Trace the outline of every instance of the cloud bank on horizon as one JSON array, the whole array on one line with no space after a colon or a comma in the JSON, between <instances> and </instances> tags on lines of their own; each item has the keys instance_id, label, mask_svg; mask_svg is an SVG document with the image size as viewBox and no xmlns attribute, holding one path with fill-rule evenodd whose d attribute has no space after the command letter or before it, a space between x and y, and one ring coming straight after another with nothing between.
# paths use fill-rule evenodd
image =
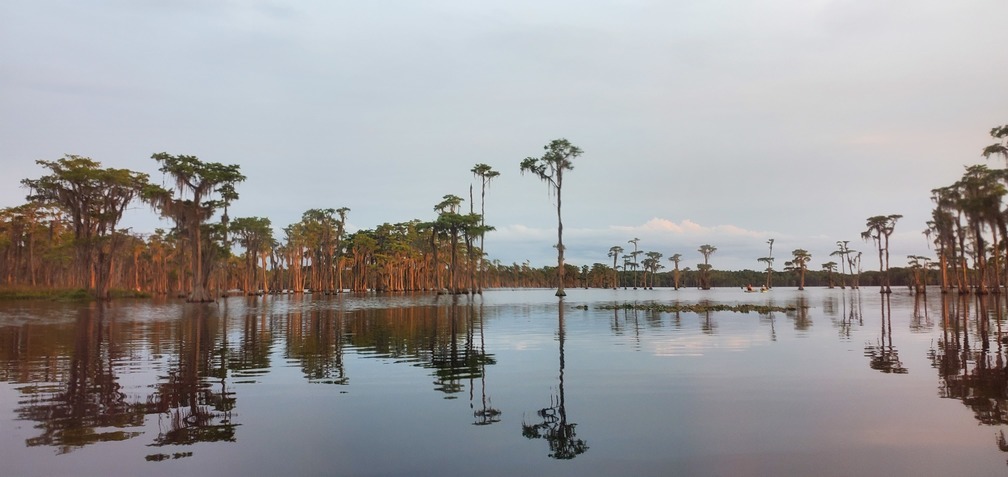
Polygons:
<instances>
[{"instance_id":1,"label":"cloud bank on horizon","mask_svg":"<svg viewBox=\"0 0 1008 477\"><path fill-rule=\"evenodd\" d=\"M526 156L539 156L548 141L563 136L584 150L563 185L563 214L569 263L608 263L607 250L638 236L641 249L682 254L689 264L701 260L695 249L706 242L719 248L711 260L717 268L761 268L767 240L774 237L778 269L793 248L811 250L815 269L843 239L866 253L873 248L858 238L867 216L903 213L891 246L894 266L910 254L933 255L921 233L931 212L930 190L957 181L965 164L978 163L991 127L1007 123L1008 67L998 47L1008 42L1008 2L801 0L537 2L517 1L346 2L332 1L148 2L41 0L0 4L0 159L4 167L0 206L19 205L25 196L17 181L42 174L33 161L80 153L110 166L146 171L159 181L151 153L193 154L207 161L240 164L247 178L231 216L269 216L278 231L312 207L350 207L349 221L358 228L433 216L433 207L446 193L470 198L471 166L486 162L502 173L487 190L488 254L504 262L555 263L555 201L536 178L520 176L517 164ZM168 226L139 205L129 218L136 231Z\"/></svg>"}]
</instances>

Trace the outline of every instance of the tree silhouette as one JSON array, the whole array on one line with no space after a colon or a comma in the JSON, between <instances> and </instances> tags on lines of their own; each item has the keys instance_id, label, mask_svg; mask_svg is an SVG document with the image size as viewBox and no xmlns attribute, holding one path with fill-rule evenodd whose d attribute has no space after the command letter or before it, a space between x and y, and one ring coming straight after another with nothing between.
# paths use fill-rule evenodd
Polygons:
<instances>
[{"instance_id":1,"label":"tree silhouette","mask_svg":"<svg viewBox=\"0 0 1008 477\"><path fill-rule=\"evenodd\" d=\"M805 274L807 270L807 265L812 257L810 253L803 249L796 249L792 251L793 260L785 263L786 268L796 271L799 275L799 290L804 290Z\"/></svg>"},{"instance_id":2,"label":"tree silhouette","mask_svg":"<svg viewBox=\"0 0 1008 477\"><path fill-rule=\"evenodd\" d=\"M27 200L41 204L54 204L68 215L73 225L74 240L80 279L97 299L109 300L113 257L124 242L124 236L115 229L127 206L140 192L147 183L148 175L126 169L102 168L100 163L89 158L73 155L68 155L56 161L35 161L40 165L50 170L50 174L34 179L25 179L20 182L31 190Z\"/></svg>"},{"instance_id":3,"label":"tree silhouette","mask_svg":"<svg viewBox=\"0 0 1008 477\"><path fill-rule=\"evenodd\" d=\"M650 251L645 254L646 257L643 262L646 271L651 271L651 282L648 286L645 276L645 287L652 290L654 287L654 279L660 269L664 268L660 261L663 256L662 252Z\"/></svg>"},{"instance_id":4,"label":"tree silhouette","mask_svg":"<svg viewBox=\"0 0 1008 477\"><path fill-rule=\"evenodd\" d=\"M273 238L270 220L262 217L241 217L231 222L230 229L245 250L245 264L244 285L243 289L246 294L252 293L255 287L257 259L262 258L262 280L257 289L268 292L269 288L266 278L266 258L273 248L275 242Z\"/></svg>"},{"instance_id":5,"label":"tree silhouette","mask_svg":"<svg viewBox=\"0 0 1008 477\"><path fill-rule=\"evenodd\" d=\"M711 288L709 273L712 267L709 263L709 257L718 249L710 244L705 244L700 246L698 250L704 258L704 263L697 266L700 271L700 287L705 290Z\"/></svg>"},{"instance_id":6,"label":"tree silhouette","mask_svg":"<svg viewBox=\"0 0 1008 477\"><path fill-rule=\"evenodd\" d=\"M633 289L638 289L638 279L639 277L637 273L638 265L638 255L641 253L638 249L638 242L641 240L638 238L634 238L626 243L632 243L634 246L634 251L630 253L630 255L633 261L634 274L633 278L634 280Z\"/></svg>"},{"instance_id":7,"label":"tree silhouette","mask_svg":"<svg viewBox=\"0 0 1008 477\"><path fill-rule=\"evenodd\" d=\"M889 254L888 250L889 238L893 232L896 221L902 217L902 215L896 214L885 215L881 215L869 217L866 221L867 230L861 233L862 239L866 241L870 240L874 241L877 246L879 254L880 270L881 279L880 288L880 293L892 293L890 285L888 259Z\"/></svg>"},{"instance_id":8,"label":"tree silhouette","mask_svg":"<svg viewBox=\"0 0 1008 477\"><path fill-rule=\"evenodd\" d=\"M676 253L669 257L669 261L674 262L673 279L674 283L674 287L677 291L680 286L680 272L679 265L682 257L680 253Z\"/></svg>"},{"instance_id":9,"label":"tree silhouette","mask_svg":"<svg viewBox=\"0 0 1008 477\"><path fill-rule=\"evenodd\" d=\"M484 242L486 229L485 218L485 198L486 190L492 180L500 175L500 173L487 164L479 163L474 166L471 170L475 177L481 179L481 197L480 226L484 229L479 233L480 241L479 248L480 252L485 254ZM481 259L479 265L479 281L477 285L477 290L481 295L485 280L483 262Z\"/></svg>"},{"instance_id":10,"label":"tree silhouette","mask_svg":"<svg viewBox=\"0 0 1008 477\"><path fill-rule=\"evenodd\" d=\"M584 153L581 149L573 145L566 139L561 138L552 141L544 147L546 153L540 157L528 157L521 162L520 167L522 174L529 172L534 174L548 185L550 194L555 193L557 201L556 205L558 225L557 231L558 239L556 246L558 254L558 285L556 296L565 296L564 285L565 276L564 255L564 248L562 238L563 227L561 215L561 197L564 171L573 169L572 160Z\"/></svg>"},{"instance_id":11,"label":"tree silhouette","mask_svg":"<svg viewBox=\"0 0 1008 477\"><path fill-rule=\"evenodd\" d=\"M618 281L617 260L624 251L624 249L620 246L616 245L611 247L608 253L608 257L611 257L613 260L613 289L617 289L618 285Z\"/></svg>"},{"instance_id":12,"label":"tree silhouette","mask_svg":"<svg viewBox=\"0 0 1008 477\"><path fill-rule=\"evenodd\" d=\"M769 246L769 253L767 257L757 258L758 261L766 263L766 270L767 274L765 287L768 289L772 288L772 284L771 277L773 269L772 266L774 259L772 253L774 239L770 238L767 242Z\"/></svg>"},{"instance_id":13,"label":"tree silhouette","mask_svg":"<svg viewBox=\"0 0 1008 477\"><path fill-rule=\"evenodd\" d=\"M834 256L838 257L840 268L840 288L843 289L846 287L846 280L844 271L845 269L846 255L850 253L848 246L849 241L836 241L838 249L830 253L830 256Z\"/></svg>"},{"instance_id":14,"label":"tree silhouette","mask_svg":"<svg viewBox=\"0 0 1008 477\"><path fill-rule=\"evenodd\" d=\"M834 288L834 282L833 275L837 270L837 263L833 261L829 261L822 264L821 266L823 271L827 273L828 288Z\"/></svg>"},{"instance_id":15,"label":"tree silhouette","mask_svg":"<svg viewBox=\"0 0 1008 477\"><path fill-rule=\"evenodd\" d=\"M163 152L155 154L151 157L161 165L159 170L172 178L178 190L167 190L157 186L148 186L143 198L164 216L172 219L178 229L186 234L191 248L192 290L187 300L193 302L208 302L214 299L208 288L209 278L219 256L227 253L223 245L228 223L227 206L239 197L234 185L245 180L237 165L226 165L214 162L203 162L194 156L184 155L174 156ZM219 224L207 224L209 220L219 208L224 210Z\"/></svg>"},{"instance_id":16,"label":"tree silhouette","mask_svg":"<svg viewBox=\"0 0 1008 477\"><path fill-rule=\"evenodd\" d=\"M1008 162L1008 125L1002 125L991 129L990 133L991 137L999 141L985 148L982 153L983 156L988 159L993 155L999 155Z\"/></svg>"}]
</instances>

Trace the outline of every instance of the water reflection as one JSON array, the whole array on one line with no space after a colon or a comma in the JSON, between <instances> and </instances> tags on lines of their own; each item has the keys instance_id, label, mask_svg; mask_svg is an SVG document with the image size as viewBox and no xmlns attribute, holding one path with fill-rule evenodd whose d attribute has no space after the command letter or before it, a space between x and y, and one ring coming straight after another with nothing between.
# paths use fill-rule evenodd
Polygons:
<instances>
[{"instance_id":1,"label":"water reflection","mask_svg":"<svg viewBox=\"0 0 1008 477\"><path fill-rule=\"evenodd\" d=\"M430 350L430 359L429 366L435 370L435 383L436 389L450 395L464 391L464 381L474 379L482 375L483 356L479 355L474 348L468 326L469 322L460 323L458 300L459 295L452 295L454 302L452 306L437 309L441 311L447 311L448 315L447 322L449 326L447 339L440 342L435 339L429 340ZM459 336L463 331L463 344L459 344ZM445 396L452 398L456 396Z\"/></svg>"},{"instance_id":2,"label":"water reflection","mask_svg":"<svg viewBox=\"0 0 1008 477\"><path fill-rule=\"evenodd\" d=\"M705 300L700 303L704 308L701 321L701 330L704 334L711 335L715 334L717 330L717 323L712 320L712 313L710 309L711 302Z\"/></svg>"},{"instance_id":3,"label":"water reflection","mask_svg":"<svg viewBox=\"0 0 1008 477\"><path fill-rule=\"evenodd\" d=\"M237 349L229 349L227 357L227 366L231 371L236 383L249 383L254 382L256 377L267 373L271 365L270 357L273 347L273 324L264 307L260 307L257 311L247 312L243 314L238 344L234 345ZM256 304L271 298L267 297L246 297L246 310L256 310ZM226 317L230 315L231 311L227 310ZM225 325L225 330L231 329Z\"/></svg>"},{"instance_id":4,"label":"water reflection","mask_svg":"<svg viewBox=\"0 0 1008 477\"><path fill-rule=\"evenodd\" d=\"M487 392L487 374L486 366L494 362L492 358L487 358L484 331L484 303L480 301L478 312L473 309L474 304L470 303L470 316L468 341L471 343L475 342L475 329L479 330L479 343L478 354L484 358L480 362L479 380L480 384L480 406L477 410L474 404L475 382L476 377L470 378L470 409L473 409L474 425L488 425L499 422L502 411L492 406L491 398Z\"/></svg>"},{"instance_id":5,"label":"water reflection","mask_svg":"<svg viewBox=\"0 0 1008 477\"><path fill-rule=\"evenodd\" d=\"M445 393L447 398L453 399L466 388L464 382L482 378L486 366L496 364L494 357L475 345L473 327L483 327L472 303L460 304L458 296L452 296L453 303L448 306L423 306L403 308L369 308L355 310L347 313L347 344L358 353L367 356L415 365L434 370L435 390Z\"/></svg>"},{"instance_id":6,"label":"water reflection","mask_svg":"<svg viewBox=\"0 0 1008 477\"><path fill-rule=\"evenodd\" d=\"M146 329L137 322L115 318L109 304L93 304L79 310L72 328L72 337L63 337L68 327L57 325L25 326L3 329L6 338L21 344L11 348L14 356L3 356L5 365L23 369L15 376L3 376L6 381L31 384L18 388L22 396L15 411L19 419L35 422L42 434L26 439L26 446L53 446L62 454L95 443L130 439L142 435L149 416L156 416L158 431L150 445L157 446L235 440L235 425L231 420L231 412L235 405L235 394L228 389L226 357L227 343L219 339L217 329L218 316L201 306L194 307L170 328L158 321ZM148 361L165 362L164 374L157 376L151 393L144 387L127 388L121 383L121 375L137 372ZM64 342L72 343L70 349L59 349Z\"/></svg>"},{"instance_id":7,"label":"water reflection","mask_svg":"<svg viewBox=\"0 0 1008 477\"><path fill-rule=\"evenodd\" d=\"M239 400L235 384L254 384L266 378L275 365L271 361L278 337L284 342L279 349L289 364L299 367L307 383L347 385L350 380L345 364L346 352L432 370L434 389L452 400L469 387L470 409L478 426L500 422L501 410L493 405L486 381L487 368L497 362L486 350L482 305L459 303L456 296L451 304L389 308L366 307L345 312L336 301L322 307L297 299L276 308L271 297L254 297L215 305L184 305L177 314L143 321L126 316L112 304L84 306L71 323L24 324L0 328L0 380L23 384L15 412L18 419L34 422L41 433L26 440L27 446L53 446L62 454L94 443L130 439L147 434L150 446L189 446L203 442L236 442L239 437L236 409ZM131 374L132 387L121 384L121 374ZM164 454L156 454L152 460L162 460Z\"/></svg>"},{"instance_id":8,"label":"water reflection","mask_svg":"<svg viewBox=\"0 0 1008 477\"><path fill-rule=\"evenodd\" d=\"M498 442L540 455L539 461L574 459L590 448L579 431L605 429L621 439L593 439L591 462L618 460L627 452L616 440L640 450L657 441L681 450L675 459L701 459L688 444L716 442L733 454L743 450L724 438L734 427L733 415L746 418L744 433L775 432L779 429L760 416L777 395L773 389L758 387L754 375L771 387L792 382L803 367L753 370L765 359L797 363L810 348L790 346L798 336L829 365L808 376L843 368L829 392L803 394L802 403L846 395L868 375L899 374L931 364L937 373L938 396L963 403L957 420L984 424L982 442L967 447L983 449L1001 467L1008 443L1008 380L1003 329L1004 297L932 296L929 304L923 297L865 294L852 289L833 292L762 296L767 303L794 305L795 311L759 312L759 316L721 311L666 311L621 307L603 311L595 304L615 302L608 293L568 314L562 300L554 316L552 294L544 308L514 298L505 304L461 297L418 297L392 302L379 297L329 297L258 297L229 300L217 306L167 304L154 315L138 314L136 304L76 308L57 319L0 322L0 398L19 420L10 433L36 453L75 454L61 459L84 459L99 452L74 452L97 443L128 441L141 448L158 447L148 461L173 461L215 448L253 462L261 452L262 430L285 424L265 415L276 410L279 419L323 417L341 426L312 428L312 439L359 456L378 441L399 448L423 435L452 440L480 426L480 441L460 450L473 459ZM934 400L935 376L916 372L883 392L930 413L915 397ZM796 419L787 430L807 434L810 447L857 449L856 443L809 428ZM416 423L393 419L399 442L366 428L376 416L401 415L389 403L415 413ZM621 382L616 391L575 386L575 369L599 370L602 382ZM830 401L854 432L870 435L878 429L841 413L857 414L840 399ZM611 398L625 390L648 412L611 408ZM943 427L942 433L922 435L924 453L928 442L962 437L963 432ZM652 417L671 407L678 413L675 431ZM885 427L918 429L892 412L883 419ZM418 384L400 396L386 381L404 378ZM758 399L737 401L735 381L749 387ZM532 403L515 402L522 389L532 389ZM524 372L547 362L543 375ZM811 326L825 316L833 326ZM405 453L401 461L415 462L421 457ZM303 447L292 444L281 451L290 454ZM731 416L725 417L723 403L731 401ZM283 396L272 395L278 384L285 386ZM661 303L679 303L672 293ZM523 412L522 423L506 419ZM154 466L174 472L170 462ZM571 470L589 461L576 458ZM816 414L795 404L795 412ZM871 380L889 385L893 378ZM955 412L940 418L955 421Z\"/></svg>"},{"instance_id":9,"label":"water reflection","mask_svg":"<svg viewBox=\"0 0 1008 477\"><path fill-rule=\"evenodd\" d=\"M564 370L565 366L564 349L565 336L564 307L563 299L561 297L558 307L559 376L558 393L550 397L550 406L536 411L540 422L529 424L523 420L522 427L522 435L529 439L546 439L550 450L549 457L563 460L572 459L588 450L588 446L585 441L577 437L575 428L576 424L569 421L566 410L566 400L564 388Z\"/></svg>"},{"instance_id":10,"label":"water reflection","mask_svg":"<svg viewBox=\"0 0 1008 477\"><path fill-rule=\"evenodd\" d=\"M60 357L69 355L67 359L46 360L41 370L47 381L61 384L41 384L20 389L26 395L15 412L19 419L36 422L35 428L41 430L41 434L26 440L26 446L53 446L62 454L93 443L128 439L140 434L129 430L143 423L145 409L128 401L116 374L114 363L123 357L123 348L116 343L119 334L114 324L106 320L104 306L93 305L80 311L75 323L71 350L67 354L59 353L48 354L54 342L43 342L39 348L34 343L19 349L30 355Z\"/></svg>"},{"instance_id":11,"label":"water reflection","mask_svg":"<svg viewBox=\"0 0 1008 477\"><path fill-rule=\"evenodd\" d=\"M842 291L839 298L840 304L839 310L834 307L834 314L830 316L834 325L837 329L841 338L846 339L851 338L857 326L863 326L863 310L860 290L852 289L849 291Z\"/></svg>"},{"instance_id":12,"label":"water reflection","mask_svg":"<svg viewBox=\"0 0 1008 477\"><path fill-rule=\"evenodd\" d=\"M812 325L812 321L809 312L808 302L806 296L803 294L798 296L794 302L793 310L786 312L786 316L793 321L795 330L802 331L807 331Z\"/></svg>"},{"instance_id":13,"label":"water reflection","mask_svg":"<svg viewBox=\"0 0 1008 477\"><path fill-rule=\"evenodd\" d=\"M881 334L875 343L867 342L864 349L864 356L869 358L869 368L888 374L907 374L908 370L902 363L897 349L893 344L893 339L891 316L891 299L890 294L881 294L880 306L881 310Z\"/></svg>"},{"instance_id":14,"label":"water reflection","mask_svg":"<svg viewBox=\"0 0 1008 477\"><path fill-rule=\"evenodd\" d=\"M216 312L205 306L196 305L180 321L175 340L174 362L170 363L167 376L162 377L147 401L147 412L157 414L159 431L151 446L189 445L201 442L235 442L237 424L232 421L232 412L236 404L236 394L228 387L228 345L225 334L219 331L226 326Z\"/></svg>"},{"instance_id":15,"label":"water reflection","mask_svg":"<svg viewBox=\"0 0 1008 477\"><path fill-rule=\"evenodd\" d=\"M1004 342L1000 329L1002 304L999 296L978 297L960 296L956 298L942 295L943 334L937 345L930 353L932 365L939 373L939 395L944 398L958 399L973 411L974 416L979 423L987 425L999 425L1008 424L1008 370L1005 365ZM990 336L990 319L987 306L992 306L995 310L996 336ZM975 319L971 319L970 304L976 305ZM993 340L997 348L992 352L990 345Z\"/></svg>"},{"instance_id":16,"label":"water reflection","mask_svg":"<svg viewBox=\"0 0 1008 477\"><path fill-rule=\"evenodd\" d=\"M926 294L920 293L915 293L914 298L914 307L910 327L911 331L918 333L930 332L933 328L934 324L928 312Z\"/></svg>"},{"instance_id":17,"label":"water reflection","mask_svg":"<svg viewBox=\"0 0 1008 477\"><path fill-rule=\"evenodd\" d=\"M349 382L343 359L344 347L345 321L342 314L332 309L324 309L310 308L306 310L295 308L286 315L286 340L285 357L298 363L308 382L345 385Z\"/></svg>"}]
</instances>

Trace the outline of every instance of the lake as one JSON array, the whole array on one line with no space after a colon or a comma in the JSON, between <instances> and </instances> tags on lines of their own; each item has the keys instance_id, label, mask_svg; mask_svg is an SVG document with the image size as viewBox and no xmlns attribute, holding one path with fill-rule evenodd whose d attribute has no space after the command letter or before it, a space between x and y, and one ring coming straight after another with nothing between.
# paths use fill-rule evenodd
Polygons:
<instances>
[{"instance_id":1,"label":"lake","mask_svg":"<svg viewBox=\"0 0 1008 477\"><path fill-rule=\"evenodd\" d=\"M924 299L898 289L888 299L873 288L856 290L836 288L745 293L740 290L570 290L562 302L549 290L491 290L473 298L422 294L234 297L207 306L170 300L119 300L107 305L31 301L0 303L0 474L7 476L90 475L345 475L349 476L680 475L1008 475L1008 378L1004 310L995 300L931 293ZM654 311L621 306L648 303L792 306L794 310L765 313Z\"/></svg>"}]
</instances>

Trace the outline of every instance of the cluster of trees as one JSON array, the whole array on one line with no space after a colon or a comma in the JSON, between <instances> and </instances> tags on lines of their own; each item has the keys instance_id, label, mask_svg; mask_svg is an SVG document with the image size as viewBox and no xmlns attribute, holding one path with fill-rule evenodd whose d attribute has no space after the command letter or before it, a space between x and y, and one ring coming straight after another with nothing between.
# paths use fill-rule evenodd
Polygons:
<instances>
[{"instance_id":1,"label":"cluster of trees","mask_svg":"<svg viewBox=\"0 0 1008 477\"><path fill-rule=\"evenodd\" d=\"M228 218L228 208L238 197L236 186L245 180L238 166L202 161L193 156L159 153L152 156L174 188L166 188L150 182L147 173L105 167L90 158L70 155L55 161L36 161L48 173L21 182L29 191L26 204L0 210L0 283L9 286L89 289L97 299L109 299L113 287L157 294L184 294L192 301L210 301L225 290L263 293L284 290L332 293L344 290L480 292L483 287L557 287L557 296L564 296L566 287L683 287L687 278L700 289L733 285L717 279L710 258L718 249L706 243L697 250L703 258L694 271L679 268L684 256L676 252L667 259L674 265L670 273L661 273L663 253L640 250L638 237L628 241L633 251L618 245L608 249L611 265L597 263L579 268L565 263L561 209L563 177L583 151L563 138L548 143L542 156L523 159L519 169L542 180L556 200L558 266L535 269L526 264L505 265L485 258L483 237L494 228L485 221L486 190L499 173L484 163L470 169L480 188L477 213L471 185L469 211L463 211L463 198L449 194L433 207L436 217L426 221L418 219L348 233L345 228L349 208L309 209L299 222L282 228L283 237L277 241L270 219L259 217ZM936 244L937 262L923 256L909 256L909 281L922 292L933 270L940 276L942 291L978 292L999 291L1008 274L1008 218L1003 202L1008 183L1008 171L975 164L954 184L931 191L936 206L925 234ZM879 258L878 284L882 293L890 293L893 282L889 272L889 240L900 214L869 216L861 239L875 243ZM848 241L838 241L831 261L821 264L827 285L860 287L861 253L850 249ZM172 229L142 235L117 228L128 205L139 200L175 224ZM794 249L783 270L793 272L798 287L803 289L812 255L805 249ZM997 142L983 150L984 157L999 156L1008 161L1008 125L990 130ZM768 239L769 254L756 260L765 264L764 287L773 288L773 239Z\"/></svg>"},{"instance_id":2,"label":"cluster of trees","mask_svg":"<svg viewBox=\"0 0 1008 477\"><path fill-rule=\"evenodd\" d=\"M278 290L335 292L342 290L448 290L454 292L480 290L487 267L480 244L488 227L481 213L461 213L462 198L450 194L432 208L438 213L434 220L386 224L348 234L344 228L349 208L309 209L299 222L283 228L283 241L276 240L270 219L259 217L228 218L227 207L239 198L235 186L245 179L238 166L202 161L194 156L152 155L175 188L166 188L150 182L147 174L105 167L90 158L70 155L56 161L37 161L48 173L39 178L21 181L29 190L26 204L0 210L0 271L4 285L17 286L89 289L98 299L109 299L113 286L156 294L185 293L190 301L211 301L222 291L233 289L259 293ZM174 222L174 229L143 235L116 228L127 207L137 199ZM481 182L483 199L490 180L500 174L487 165L478 163L471 171ZM509 275L498 273L496 282ZM240 247L240 255L231 251Z\"/></svg>"},{"instance_id":3,"label":"cluster of trees","mask_svg":"<svg viewBox=\"0 0 1008 477\"><path fill-rule=\"evenodd\" d=\"M932 199L935 205L924 233L935 245L938 256L937 267L939 271L942 291L947 292L954 289L962 293L974 292L980 294L991 292L999 293L1008 275L1004 255L1008 233L1008 214L1004 202L1008 180L1008 169L991 168L983 164L967 166L962 178L950 185L932 190ZM988 159L999 156L1008 162L1008 124L991 129L990 134L996 142L983 150L982 155ZM928 266L918 257L910 257L922 267Z\"/></svg>"},{"instance_id":4,"label":"cluster of trees","mask_svg":"<svg viewBox=\"0 0 1008 477\"><path fill-rule=\"evenodd\" d=\"M166 188L150 182L147 174L106 167L89 158L71 155L55 161L36 161L48 172L39 178L21 181L29 191L26 204L0 210L0 279L5 286L88 289L98 299L109 299L113 287L157 294L183 294L192 302L207 302L229 289L255 293L310 290L318 292L439 290L453 293L480 292L484 286L558 286L557 296L563 296L565 286L579 286L584 280L577 268L564 264L561 211L563 174L582 151L564 138L550 142L543 157L524 159L519 168L540 177L556 196L558 227L558 266L533 269L526 264L508 266L487 260L483 248L485 233L494 229L484 221L486 189L500 173L487 164L477 164L470 170L480 185L480 210L476 213L471 185L469 213L463 211L464 198L448 193L433 209L437 216L427 221L417 219L348 233L345 228L349 208L309 209L299 222L283 228L282 240L276 239L270 219L261 217L229 218L228 207L239 198L236 186L245 180L238 166L202 161L194 156L159 153L152 156L174 187ZM173 228L144 235L117 228L125 210L133 201L141 201L175 224Z\"/></svg>"},{"instance_id":5,"label":"cluster of trees","mask_svg":"<svg viewBox=\"0 0 1008 477\"><path fill-rule=\"evenodd\" d=\"M271 220L259 216L230 219L226 210L238 197L236 186L245 179L237 166L202 161L193 156L159 153L151 156L174 185L173 190L150 183L146 174L120 169L104 168L95 160L71 155L56 161L37 161L48 173L40 178L21 181L30 191L25 205L0 210L0 270L4 284L59 288L87 288L98 298L107 299L113 286L156 294L185 294L190 301L209 301L228 289L257 293L312 290L316 292L439 290L453 293L478 292L484 287L556 287L560 297L566 287L579 286L652 288L666 284L661 252L639 250L639 238L632 239L633 251L625 254L622 246L611 247L612 268L600 263L578 267L564 263L561 208L563 175L583 151L563 138L546 144L544 156L523 159L519 170L532 173L548 185L550 195L556 194L558 267L531 268L528 263L507 265L487 260L483 251L484 235L493 228L485 223L486 188L500 174L487 164L476 164L471 170L480 188L480 208L477 214L471 185L469 213L462 212L463 198L450 194L433 207L437 217L427 222L419 219L346 233L347 207L306 210L300 221L282 228L282 240L275 239ZM127 206L138 199L174 222L174 228L143 235L116 228ZM671 286L682 287L688 275L699 288L708 289L714 284L710 257L718 248L706 243L697 250L704 257L695 274L680 268L682 254L672 254ZM809 257L797 255L793 265L803 274ZM768 287L772 270L772 238L767 270Z\"/></svg>"},{"instance_id":6,"label":"cluster of trees","mask_svg":"<svg viewBox=\"0 0 1008 477\"><path fill-rule=\"evenodd\" d=\"M943 294L953 289L963 293L999 293L1008 278L1008 212L1004 202L1008 187L1008 168L994 169L982 164L968 166L961 180L951 185L931 190L935 207L924 234L932 240L938 253L937 263L925 256L910 255L903 283L924 294L930 276L937 272ZM878 252L879 272L872 280L884 294L892 293L893 280L890 271L889 241L902 214L869 216L861 238L874 244ZM848 241L836 241L838 249L829 254L838 258L839 262L830 261L822 264L826 286L835 287L834 275L839 264L840 288L847 287L847 277L851 278L850 286L858 289L861 275L861 252L850 249ZM982 155L988 159L999 156L1008 163L1008 125L991 128L990 135L996 142L984 148ZM794 249L791 260L785 263L784 270L793 272L798 276L797 287L803 290L811 255L806 249ZM697 287L708 290L711 286L712 267L708 258L718 249L705 243L698 250L704 262L697 265ZM769 255L756 259L766 264L766 288L772 288L774 238L768 239ZM628 242L634 244L634 251L624 257L623 270L637 270L638 238ZM613 259L613 288L619 285L617 258L624 252L621 246L610 247L608 256ZM672 286L680 287L679 253L670 258L675 264ZM645 276L652 271L652 287L659 267L653 261L644 264ZM647 256L660 258L661 254L649 251ZM636 272L633 284L637 287Z\"/></svg>"},{"instance_id":7,"label":"cluster of trees","mask_svg":"<svg viewBox=\"0 0 1008 477\"><path fill-rule=\"evenodd\" d=\"M615 289L621 286L626 289L629 283L635 290L640 286L646 289L653 289L656 277L660 269L665 268L661 263L662 253L653 251L645 252L638 249L639 237L627 241L635 246L633 251L625 255L623 246L614 246L609 249L608 256L613 259L613 265L610 272L604 275L611 277L610 283L602 282L599 287L610 287ZM620 270L627 271L632 271L628 280L621 280ZM678 253L675 257L676 270L678 273L678 261L681 257ZM623 266L617 264L617 258L622 258ZM644 275L637 273L638 269L642 269ZM601 263L595 266L605 267ZM643 259L638 258L643 255Z\"/></svg>"},{"instance_id":8,"label":"cluster of trees","mask_svg":"<svg viewBox=\"0 0 1008 477\"><path fill-rule=\"evenodd\" d=\"M612 246L607 253L614 263L607 273L598 272L597 277L612 277L609 281L603 280L585 280L593 286L617 288L621 286L625 289L629 286L636 290L640 286L646 289L653 289L657 280L664 286L671 286L678 290L683 284L683 276L691 269L679 269L683 256L677 252L667 259L673 264L670 285L665 285L659 270L666 268L661 263L663 253L652 251L644 252L638 248L639 237L627 241L634 246L634 250L624 254L624 248L618 245ZM695 276L696 286L701 289L710 289L713 285L714 268L709 259L718 248L710 244L702 244L697 250L703 258L703 263L697 264ZM794 259L785 263L785 270L795 271L800 278L799 288L804 290L804 279L811 256L806 250L797 249L792 252ZM757 259L767 264L765 286L768 290L771 286L772 262L772 248L774 239L769 239L770 249L769 256ZM836 262L824 263L824 270L835 271ZM597 262L590 271L600 270L609 267ZM743 286L758 282L762 280L750 280L742 283ZM733 279L731 284L719 282L721 286L736 286ZM623 261L621 266L616 262L620 257ZM585 274L590 273L585 266ZM645 258L637 260L642 254Z\"/></svg>"},{"instance_id":9,"label":"cluster of trees","mask_svg":"<svg viewBox=\"0 0 1008 477\"><path fill-rule=\"evenodd\" d=\"M147 264L151 287L166 286L167 257L163 246L165 241L171 241L188 252L181 259L188 259L189 299L193 301L212 301L207 285L220 257L227 256L228 205L239 197L234 186L245 179L237 166L203 162L192 156L174 156L159 152L151 157L160 164L159 170L174 182L176 189L167 189L148 181L148 175L124 169L105 168L98 162L86 157L70 155L56 161L36 161L49 172L38 179L23 179L22 184L28 188L27 204L3 211L3 272L8 284L21 283L26 276L30 285L37 286L41 270L47 284L88 288L98 299L109 299L113 283L123 284L124 266L122 255L132 253L133 288L140 288L140 257L146 249L152 255ZM157 232L148 242L117 227L127 207L136 199L141 200L175 223L172 236ZM223 210L218 223L209 221L219 210Z\"/></svg>"}]
</instances>

